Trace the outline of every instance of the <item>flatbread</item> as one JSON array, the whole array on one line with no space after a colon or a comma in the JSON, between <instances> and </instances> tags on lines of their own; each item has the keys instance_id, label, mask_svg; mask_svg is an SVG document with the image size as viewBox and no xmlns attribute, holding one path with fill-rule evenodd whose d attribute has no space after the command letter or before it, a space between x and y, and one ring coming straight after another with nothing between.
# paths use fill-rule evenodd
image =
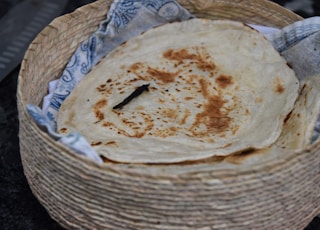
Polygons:
<instances>
[{"instance_id":1,"label":"flatbread","mask_svg":"<svg viewBox=\"0 0 320 230\"><path fill-rule=\"evenodd\" d=\"M310 77L302 81L301 82L301 91L292 111L290 113L285 121L282 133L278 139L275 143L279 148L293 150L300 150L304 149L311 144L314 131L320 110L320 76L318 75L316 76Z\"/></svg>"},{"instance_id":2,"label":"flatbread","mask_svg":"<svg viewBox=\"0 0 320 230\"><path fill-rule=\"evenodd\" d=\"M141 35L130 40L106 56L76 87L62 105L58 115L58 130L63 133L77 130L86 137L99 154L113 161L132 163L173 163L202 159L214 156L222 156L252 148L261 149L269 146L276 141L281 132L284 120L292 109L298 95L299 83L294 72L263 35L239 22L224 20L191 19L193 20L168 24L152 29ZM125 105L121 104L133 93L138 94Z\"/></svg>"},{"instance_id":3,"label":"flatbread","mask_svg":"<svg viewBox=\"0 0 320 230\"><path fill-rule=\"evenodd\" d=\"M252 151L245 154L241 153L227 156L224 160L232 163L248 165L252 165L262 161L264 162L276 158L281 158L283 154L301 151L301 150L305 149L312 144L312 140L314 133L314 129L320 113L320 75L316 75L308 78L301 81L301 89L297 100L292 111L288 115L284 122L283 130L277 141L270 146L262 150Z\"/></svg>"}]
</instances>

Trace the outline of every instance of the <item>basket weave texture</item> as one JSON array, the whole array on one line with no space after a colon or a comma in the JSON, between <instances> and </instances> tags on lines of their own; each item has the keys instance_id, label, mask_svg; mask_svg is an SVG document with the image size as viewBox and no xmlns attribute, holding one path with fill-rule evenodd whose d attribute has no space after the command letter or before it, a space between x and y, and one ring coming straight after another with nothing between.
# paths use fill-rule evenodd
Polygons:
<instances>
[{"instance_id":1,"label":"basket weave texture","mask_svg":"<svg viewBox=\"0 0 320 230\"><path fill-rule=\"evenodd\" d=\"M17 92L20 124L20 145L21 157L25 175L34 194L52 217L65 228L74 229L206 229L303 229L320 211L320 141L315 143L304 151L283 155L278 158L251 168L240 167L236 169L210 168L203 171L200 163L197 171L181 173L161 173L161 168L150 173L148 165L128 165L109 163L98 165L80 156L53 140L44 132L39 129L26 112L26 104L30 103L40 105L43 97L47 93L49 81L59 78L66 64L77 47L97 29L100 21L104 19L112 1L98 0L71 13L56 19L37 36L28 49L21 67ZM232 19L250 23L281 28L303 18L271 2L263 0L199 0L179 0L180 4L198 17L217 19Z\"/></svg>"}]
</instances>

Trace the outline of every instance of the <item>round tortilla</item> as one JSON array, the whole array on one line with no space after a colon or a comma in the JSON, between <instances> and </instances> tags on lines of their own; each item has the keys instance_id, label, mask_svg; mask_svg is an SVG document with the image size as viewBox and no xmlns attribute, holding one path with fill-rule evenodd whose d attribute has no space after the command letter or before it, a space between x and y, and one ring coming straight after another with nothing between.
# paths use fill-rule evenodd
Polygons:
<instances>
[{"instance_id":1,"label":"round tortilla","mask_svg":"<svg viewBox=\"0 0 320 230\"><path fill-rule=\"evenodd\" d=\"M76 87L62 105L58 117L58 129L61 133L77 131L84 135L98 153L113 161L131 163L173 163L203 159L214 156L223 156L248 149L262 149L274 143L280 135L285 118L292 109L298 95L299 83L294 72L263 35L242 23L225 20L192 19L187 21L168 24L152 29L120 46L104 58Z\"/></svg>"},{"instance_id":2,"label":"round tortilla","mask_svg":"<svg viewBox=\"0 0 320 230\"><path fill-rule=\"evenodd\" d=\"M300 92L293 109L288 115L285 120L281 134L275 143L265 149L254 151L244 154L232 154L224 158L225 161L238 164L247 165L253 165L263 161L264 162L277 158L281 158L283 154L291 153L294 151L301 151L311 145L314 131L320 110L320 75L316 75L303 80L300 82L301 87Z\"/></svg>"},{"instance_id":3,"label":"round tortilla","mask_svg":"<svg viewBox=\"0 0 320 230\"><path fill-rule=\"evenodd\" d=\"M320 75L316 75L305 79L300 82L301 87L299 95L292 111L290 112L285 120L282 132L278 139L273 145L277 146L278 148L292 150L300 150L304 149L311 144L314 133L315 128L320 112Z\"/></svg>"}]
</instances>

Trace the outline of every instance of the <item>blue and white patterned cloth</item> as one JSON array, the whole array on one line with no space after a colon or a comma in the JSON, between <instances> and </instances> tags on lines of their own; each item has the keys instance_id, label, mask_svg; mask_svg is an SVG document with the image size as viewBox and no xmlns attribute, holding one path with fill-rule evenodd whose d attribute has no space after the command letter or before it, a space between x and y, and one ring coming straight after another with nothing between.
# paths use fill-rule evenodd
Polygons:
<instances>
[{"instance_id":1,"label":"blue and white patterned cloth","mask_svg":"<svg viewBox=\"0 0 320 230\"><path fill-rule=\"evenodd\" d=\"M36 123L55 140L60 142L79 153L86 156L96 162L101 163L102 160L85 139L78 133L72 133L65 135L56 133L56 118L61 105L66 98L78 83L99 60L119 45L131 38L151 28L169 22L187 20L194 17L187 10L182 7L174 0L115 0L111 6L105 21L101 22L97 31L86 41L81 44L69 61L59 80L52 82L50 87L53 92L47 96L46 101L48 101L43 110L34 105L27 105L27 110ZM276 49L281 53L291 53L290 49L298 44L305 39L320 31L320 17L315 17L296 23L281 30L257 26L252 26L266 35ZM312 66L312 74L316 73L320 74L320 64L316 67ZM306 62L304 68L310 69L308 62ZM320 41L316 45L320 51ZM299 55L296 50L294 50L294 55ZM316 57L320 57L319 52ZM320 122L316 127L320 127Z\"/></svg>"}]
</instances>

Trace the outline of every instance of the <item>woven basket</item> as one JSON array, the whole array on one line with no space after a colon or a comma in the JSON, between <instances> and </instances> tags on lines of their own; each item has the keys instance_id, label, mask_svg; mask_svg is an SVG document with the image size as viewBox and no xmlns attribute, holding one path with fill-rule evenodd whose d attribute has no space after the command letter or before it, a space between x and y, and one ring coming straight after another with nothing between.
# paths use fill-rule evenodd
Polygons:
<instances>
[{"instance_id":1,"label":"woven basket","mask_svg":"<svg viewBox=\"0 0 320 230\"><path fill-rule=\"evenodd\" d=\"M250 168L240 166L232 169L220 167L202 167L201 163L197 165L182 165L177 173L174 167L169 169L164 166L140 165L131 165L108 163L98 165L71 151L64 146L55 142L44 132L39 129L27 114L26 107L28 103L40 105L48 89L48 82L59 77L71 56L80 43L89 37L98 27L100 21L104 19L111 2L107 0L99 0L55 20L39 34L29 47L22 64L18 86L18 104L20 124L20 149L24 172L34 194L52 217L65 228L77 229L195 229L303 229L320 211L320 141L301 152L285 154ZM180 0L181 5L197 16L215 19L228 18L256 24L281 28L302 18L272 2L261 0Z\"/></svg>"}]
</instances>

